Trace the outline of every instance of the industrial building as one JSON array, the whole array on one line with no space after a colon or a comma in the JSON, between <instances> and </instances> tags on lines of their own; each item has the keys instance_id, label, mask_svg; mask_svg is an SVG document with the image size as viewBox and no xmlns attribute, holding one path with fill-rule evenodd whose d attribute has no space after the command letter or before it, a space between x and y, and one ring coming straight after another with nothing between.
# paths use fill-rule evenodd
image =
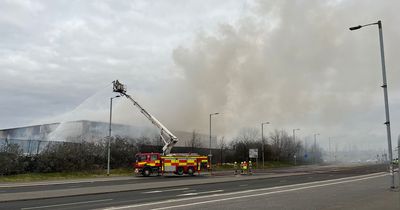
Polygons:
<instances>
[{"instance_id":1,"label":"industrial building","mask_svg":"<svg viewBox=\"0 0 400 210\"><path fill-rule=\"evenodd\" d=\"M50 142L96 142L108 136L109 124L105 122L99 122L93 121L81 120L79 121L75 121L59 123L54 123L28 126L4 129L0 130L0 146L7 144L18 144L25 154L37 154ZM154 138L158 135L158 131L151 127L142 127L120 124L112 124L112 135L133 138L143 137ZM192 136L191 132L177 131L173 133L180 139L176 146L188 146ZM198 134L197 136L198 140L202 145L204 147L208 146L208 136L203 134ZM216 142L212 144L216 147Z\"/></svg>"}]
</instances>

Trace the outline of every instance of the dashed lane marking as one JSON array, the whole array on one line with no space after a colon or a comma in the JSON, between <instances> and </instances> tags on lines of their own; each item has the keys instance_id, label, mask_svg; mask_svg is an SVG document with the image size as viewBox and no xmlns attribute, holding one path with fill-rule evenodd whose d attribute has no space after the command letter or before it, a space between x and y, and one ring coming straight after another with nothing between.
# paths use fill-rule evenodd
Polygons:
<instances>
[{"instance_id":1,"label":"dashed lane marking","mask_svg":"<svg viewBox=\"0 0 400 210\"><path fill-rule=\"evenodd\" d=\"M189 190L189 188L177 188L175 189L159 190L149 191L141 193L143 194L147 194L160 193L165 192L178 191Z\"/></svg>"},{"instance_id":2,"label":"dashed lane marking","mask_svg":"<svg viewBox=\"0 0 400 210\"><path fill-rule=\"evenodd\" d=\"M225 191L223 190L215 190L213 191L208 191L200 192L192 193L188 193L177 195L177 197L189 196L193 196L203 194L216 193Z\"/></svg>"}]
</instances>

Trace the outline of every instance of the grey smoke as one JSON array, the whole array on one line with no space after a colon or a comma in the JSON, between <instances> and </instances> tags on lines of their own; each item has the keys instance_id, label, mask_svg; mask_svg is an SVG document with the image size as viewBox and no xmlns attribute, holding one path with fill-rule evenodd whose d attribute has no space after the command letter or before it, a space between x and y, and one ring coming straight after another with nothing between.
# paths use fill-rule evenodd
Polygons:
<instances>
[{"instance_id":1,"label":"grey smoke","mask_svg":"<svg viewBox=\"0 0 400 210\"><path fill-rule=\"evenodd\" d=\"M396 70L396 57L398 51L396 37L399 33L396 24L399 19L394 8L400 4L392 1L390 5L381 2L367 1L259 1L251 10L251 14L240 17L234 24L222 23L214 33L199 33L192 43L183 43L173 51L173 57L176 67L180 70L182 79L168 91L173 93L174 105L167 108L175 114L173 118L165 117L170 124L183 129L200 128L207 132L208 114L217 111L224 114L213 118L215 129L222 135L232 135L243 127L250 126L258 127L262 121L272 121L272 127L290 129L299 127L303 128L299 135L306 136L316 132L321 133L322 144L326 147L328 136L343 136L335 140L343 144L362 144L361 147L368 146L385 148L386 140L384 122L380 64L377 28L367 28L352 33L347 29L351 26L376 21L380 18L384 23L384 28L391 101L394 139L399 131L396 127L398 118L396 107L399 102L396 93L400 86L395 82L399 75Z\"/></svg>"}]
</instances>

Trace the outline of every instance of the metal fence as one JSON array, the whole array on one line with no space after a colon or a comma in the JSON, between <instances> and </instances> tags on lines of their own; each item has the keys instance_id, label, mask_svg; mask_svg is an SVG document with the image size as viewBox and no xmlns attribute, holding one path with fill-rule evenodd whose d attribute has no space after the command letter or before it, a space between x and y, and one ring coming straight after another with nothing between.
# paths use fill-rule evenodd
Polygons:
<instances>
[{"instance_id":1,"label":"metal fence","mask_svg":"<svg viewBox=\"0 0 400 210\"><path fill-rule=\"evenodd\" d=\"M61 142L53 141L42 140L24 139L8 139L0 138L0 148L3 148L9 144L17 144L24 154L28 155L32 155L39 154L47 145L52 144L59 143Z\"/></svg>"}]
</instances>

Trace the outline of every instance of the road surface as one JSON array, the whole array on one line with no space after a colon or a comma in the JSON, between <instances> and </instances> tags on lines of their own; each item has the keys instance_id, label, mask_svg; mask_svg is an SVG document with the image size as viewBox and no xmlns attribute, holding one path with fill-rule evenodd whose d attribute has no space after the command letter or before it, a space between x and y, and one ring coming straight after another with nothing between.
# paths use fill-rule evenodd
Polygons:
<instances>
[{"instance_id":1,"label":"road surface","mask_svg":"<svg viewBox=\"0 0 400 210\"><path fill-rule=\"evenodd\" d=\"M310 173L305 174L301 171L296 175L292 173L277 177L267 178L261 177L247 180L248 177L236 177L235 181L216 182L208 184L172 186L161 188L144 189L129 191L73 196L68 196L53 198L12 201L0 203L0 209L102 209L106 208L117 209L246 209L250 208L255 209L399 209L399 193L388 190L388 174L379 166L364 166L339 170L314 170ZM21 191L32 191L38 193L57 190L63 186L67 192L69 188L79 188L79 184L63 184L44 186L30 186L5 188L9 192L1 192L0 196L3 195L17 193ZM104 186L111 187L115 184L125 183L133 180L120 180L118 181L102 182L96 183L99 187ZM189 182L194 179L214 180L219 178L201 177L195 177L187 179L179 179L179 182ZM176 182L174 178L157 178L167 184ZM155 182L151 178L134 180L147 183ZM288 171L283 170L283 174ZM5 190L0 187L0 191Z\"/></svg>"}]
</instances>

